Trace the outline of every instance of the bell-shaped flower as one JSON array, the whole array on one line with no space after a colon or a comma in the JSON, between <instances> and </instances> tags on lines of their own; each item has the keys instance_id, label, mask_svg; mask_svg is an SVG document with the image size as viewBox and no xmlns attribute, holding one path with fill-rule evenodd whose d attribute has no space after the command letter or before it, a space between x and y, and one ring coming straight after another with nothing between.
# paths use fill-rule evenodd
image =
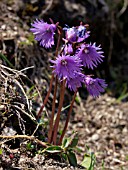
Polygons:
<instances>
[{"instance_id":1,"label":"bell-shaped flower","mask_svg":"<svg viewBox=\"0 0 128 170\"><path fill-rule=\"evenodd\" d=\"M95 79L88 76L85 76L85 77L84 81L87 89L91 96L92 95L94 98L99 97L100 93L103 92L104 92L104 88L108 87L107 86L107 83L106 85L105 80L97 78L95 78Z\"/></svg>"},{"instance_id":2,"label":"bell-shaped flower","mask_svg":"<svg viewBox=\"0 0 128 170\"><path fill-rule=\"evenodd\" d=\"M82 42L83 41L90 36L89 34L90 32L86 30L86 27L82 25L80 25L77 30L77 33L78 37L77 42Z\"/></svg>"},{"instance_id":3,"label":"bell-shaped flower","mask_svg":"<svg viewBox=\"0 0 128 170\"><path fill-rule=\"evenodd\" d=\"M71 43L78 41L77 40L77 28L75 27L70 27L72 28L66 27L64 27L63 30L66 31L66 35L64 36L66 36L66 40Z\"/></svg>"},{"instance_id":4,"label":"bell-shaped flower","mask_svg":"<svg viewBox=\"0 0 128 170\"><path fill-rule=\"evenodd\" d=\"M53 64L53 66L50 66L54 68L53 72L58 78L60 80L66 79L75 78L75 74L78 72L81 72L81 60L77 57L76 56L64 55L60 56L60 55L55 59L57 60L51 60L51 61Z\"/></svg>"},{"instance_id":5,"label":"bell-shaped flower","mask_svg":"<svg viewBox=\"0 0 128 170\"><path fill-rule=\"evenodd\" d=\"M81 87L83 82L84 76L82 73L76 73L74 78L67 79L66 84L67 86L70 90L75 92L79 87Z\"/></svg>"},{"instance_id":6,"label":"bell-shaped flower","mask_svg":"<svg viewBox=\"0 0 128 170\"><path fill-rule=\"evenodd\" d=\"M31 33L32 31L35 36L35 40L39 41L41 46L45 47L46 48L51 48L52 45L54 45L54 36L57 26L54 24L47 24L49 23L42 21L44 20L37 20L32 24L30 24L34 27L30 29Z\"/></svg>"}]
</instances>

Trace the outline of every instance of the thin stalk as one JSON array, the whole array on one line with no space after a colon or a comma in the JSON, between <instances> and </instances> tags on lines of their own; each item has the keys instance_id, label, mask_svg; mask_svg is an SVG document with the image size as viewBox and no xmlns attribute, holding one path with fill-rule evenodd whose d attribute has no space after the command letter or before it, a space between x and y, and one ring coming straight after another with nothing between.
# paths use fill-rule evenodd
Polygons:
<instances>
[{"instance_id":1,"label":"thin stalk","mask_svg":"<svg viewBox=\"0 0 128 170\"><path fill-rule=\"evenodd\" d=\"M58 33L59 35L58 39L57 44L55 55L56 56L58 56L59 47L61 38L62 30L62 29L63 28L59 27L61 30L58 29Z\"/></svg>"},{"instance_id":2,"label":"thin stalk","mask_svg":"<svg viewBox=\"0 0 128 170\"><path fill-rule=\"evenodd\" d=\"M63 105L64 98L65 86L65 82L67 81L63 80L61 83L61 87L60 92L61 92L60 97L58 110L57 115L54 126L53 133L53 139L52 137L53 144L55 144L56 146L57 134L59 123L61 110Z\"/></svg>"},{"instance_id":3,"label":"thin stalk","mask_svg":"<svg viewBox=\"0 0 128 170\"><path fill-rule=\"evenodd\" d=\"M43 103L37 115L37 120L39 118L44 108L44 107L46 104L48 100L50 93L52 89L53 79L54 81L54 75L52 73L52 77L50 83L49 91L48 91Z\"/></svg>"},{"instance_id":4,"label":"thin stalk","mask_svg":"<svg viewBox=\"0 0 128 170\"><path fill-rule=\"evenodd\" d=\"M49 126L48 139L48 143L51 143L51 139L53 130L53 123L54 119L55 107L56 96L57 86L57 77L56 77L54 89L54 93L52 105L52 112L50 121Z\"/></svg>"},{"instance_id":5,"label":"thin stalk","mask_svg":"<svg viewBox=\"0 0 128 170\"><path fill-rule=\"evenodd\" d=\"M77 89L76 92L74 94L70 107L67 117L64 128L63 129L59 142L59 145L61 145L62 141L67 129L68 125L68 124L72 110L75 99L77 93Z\"/></svg>"}]
</instances>

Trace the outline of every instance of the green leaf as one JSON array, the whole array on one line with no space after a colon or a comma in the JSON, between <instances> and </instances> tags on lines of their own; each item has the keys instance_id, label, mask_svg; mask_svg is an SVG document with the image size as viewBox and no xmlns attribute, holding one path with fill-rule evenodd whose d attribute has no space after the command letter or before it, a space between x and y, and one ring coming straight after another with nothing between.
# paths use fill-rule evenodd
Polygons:
<instances>
[{"instance_id":1,"label":"green leaf","mask_svg":"<svg viewBox=\"0 0 128 170\"><path fill-rule=\"evenodd\" d=\"M128 161L128 155L126 155L126 161Z\"/></svg>"},{"instance_id":2,"label":"green leaf","mask_svg":"<svg viewBox=\"0 0 128 170\"><path fill-rule=\"evenodd\" d=\"M102 160L102 170L106 170L104 168L104 160Z\"/></svg>"},{"instance_id":3,"label":"green leaf","mask_svg":"<svg viewBox=\"0 0 128 170\"><path fill-rule=\"evenodd\" d=\"M73 138L71 143L70 146L72 148L77 146L78 142L78 136L77 135L73 137L75 138Z\"/></svg>"},{"instance_id":4,"label":"green leaf","mask_svg":"<svg viewBox=\"0 0 128 170\"><path fill-rule=\"evenodd\" d=\"M32 150L30 149L34 149L34 146L30 141L27 145L27 149Z\"/></svg>"},{"instance_id":5,"label":"green leaf","mask_svg":"<svg viewBox=\"0 0 128 170\"><path fill-rule=\"evenodd\" d=\"M0 147L0 155L2 155L3 151Z\"/></svg>"},{"instance_id":6,"label":"green leaf","mask_svg":"<svg viewBox=\"0 0 128 170\"><path fill-rule=\"evenodd\" d=\"M93 152L91 152L91 165L89 169L90 170L94 170L94 166L96 161L96 158Z\"/></svg>"},{"instance_id":7,"label":"green leaf","mask_svg":"<svg viewBox=\"0 0 128 170\"><path fill-rule=\"evenodd\" d=\"M65 148L67 142L67 138L64 138L62 142L62 147Z\"/></svg>"},{"instance_id":8,"label":"green leaf","mask_svg":"<svg viewBox=\"0 0 128 170\"><path fill-rule=\"evenodd\" d=\"M37 94L39 93L34 92L36 93L33 93L31 97L33 97L33 98L39 95Z\"/></svg>"},{"instance_id":9,"label":"green leaf","mask_svg":"<svg viewBox=\"0 0 128 170\"><path fill-rule=\"evenodd\" d=\"M63 159L67 161L68 159L67 155L64 153L63 153L60 155L64 158Z\"/></svg>"},{"instance_id":10,"label":"green leaf","mask_svg":"<svg viewBox=\"0 0 128 170\"><path fill-rule=\"evenodd\" d=\"M121 95L117 100L117 102L121 102L123 100L128 97L128 93L124 94L125 95L121 94Z\"/></svg>"},{"instance_id":11,"label":"green leaf","mask_svg":"<svg viewBox=\"0 0 128 170\"><path fill-rule=\"evenodd\" d=\"M69 151L67 155L68 157L69 163L73 166L75 166L73 167L77 166L77 161L76 156L74 152L70 151L70 153Z\"/></svg>"},{"instance_id":12,"label":"green leaf","mask_svg":"<svg viewBox=\"0 0 128 170\"><path fill-rule=\"evenodd\" d=\"M29 42L36 42L34 38L34 36L31 32L30 35L28 37Z\"/></svg>"},{"instance_id":13,"label":"green leaf","mask_svg":"<svg viewBox=\"0 0 128 170\"><path fill-rule=\"evenodd\" d=\"M31 149L31 142L29 143L27 143L27 149Z\"/></svg>"},{"instance_id":14,"label":"green leaf","mask_svg":"<svg viewBox=\"0 0 128 170\"><path fill-rule=\"evenodd\" d=\"M27 95L29 95L31 91L35 88L35 85L34 85L30 87L27 93Z\"/></svg>"},{"instance_id":15,"label":"green leaf","mask_svg":"<svg viewBox=\"0 0 128 170\"><path fill-rule=\"evenodd\" d=\"M51 146L47 147L44 151L45 152L51 153L55 153L62 152L63 151L61 147L59 146Z\"/></svg>"},{"instance_id":16,"label":"green leaf","mask_svg":"<svg viewBox=\"0 0 128 170\"><path fill-rule=\"evenodd\" d=\"M81 148L77 147L75 147L75 151L78 151L76 152L81 153L83 150Z\"/></svg>"},{"instance_id":17,"label":"green leaf","mask_svg":"<svg viewBox=\"0 0 128 170\"><path fill-rule=\"evenodd\" d=\"M64 139L62 144L63 148L68 148L69 144L70 144L71 140L70 138L66 138Z\"/></svg>"},{"instance_id":18,"label":"green leaf","mask_svg":"<svg viewBox=\"0 0 128 170\"><path fill-rule=\"evenodd\" d=\"M11 63L7 58L6 56L0 53L0 58L1 58L5 61L6 61L8 65L12 68L14 68L14 67Z\"/></svg>"},{"instance_id":19,"label":"green leaf","mask_svg":"<svg viewBox=\"0 0 128 170\"><path fill-rule=\"evenodd\" d=\"M78 96L76 96L75 99L76 103L79 104L80 104L80 100Z\"/></svg>"},{"instance_id":20,"label":"green leaf","mask_svg":"<svg viewBox=\"0 0 128 170\"><path fill-rule=\"evenodd\" d=\"M81 165L87 169L89 169L91 164L91 157L89 155L85 154L84 158L81 164Z\"/></svg>"},{"instance_id":21,"label":"green leaf","mask_svg":"<svg viewBox=\"0 0 128 170\"><path fill-rule=\"evenodd\" d=\"M60 111L64 111L70 107L70 104L65 107L61 109L63 110Z\"/></svg>"},{"instance_id":22,"label":"green leaf","mask_svg":"<svg viewBox=\"0 0 128 170\"><path fill-rule=\"evenodd\" d=\"M95 158L95 157L94 153L90 153L90 155L86 154L85 155L83 160L81 164L81 165L87 169L88 170L94 170Z\"/></svg>"},{"instance_id":23,"label":"green leaf","mask_svg":"<svg viewBox=\"0 0 128 170\"><path fill-rule=\"evenodd\" d=\"M62 143L63 148L67 148L70 147L70 149L74 147L76 147L76 146L78 143L78 136L75 132L71 137L67 138L64 139Z\"/></svg>"}]
</instances>

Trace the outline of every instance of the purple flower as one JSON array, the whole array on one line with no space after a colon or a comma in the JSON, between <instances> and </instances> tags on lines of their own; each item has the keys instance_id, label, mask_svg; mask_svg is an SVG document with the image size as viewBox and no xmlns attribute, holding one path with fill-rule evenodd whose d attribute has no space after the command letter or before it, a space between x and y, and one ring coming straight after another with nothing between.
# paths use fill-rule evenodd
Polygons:
<instances>
[{"instance_id":1,"label":"purple flower","mask_svg":"<svg viewBox=\"0 0 128 170\"><path fill-rule=\"evenodd\" d=\"M58 56L55 61L53 60L50 61L55 65L51 66L54 68L53 73L55 73L56 77L57 75L59 79L62 80L66 78L66 79L75 78L75 75L76 73L81 71L81 60L78 58L74 56L66 55L61 55L63 56Z\"/></svg>"},{"instance_id":2,"label":"purple flower","mask_svg":"<svg viewBox=\"0 0 128 170\"><path fill-rule=\"evenodd\" d=\"M82 25L80 25L77 29L77 35L78 37L77 42L81 42L85 40L85 39L89 37L89 34L90 32L86 30L86 27Z\"/></svg>"},{"instance_id":3,"label":"purple flower","mask_svg":"<svg viewBox=\"0 0 128 170\"><path fill-rule=\"evenodd\" d=\"M90 44L82 44L78 50L77 53L78 57L82 60L82 64L86 67L87 66L89 68L94 69L92 68L97 67L98 63L100 63L104 60L101 59L105 57L101 54L103 54L103 50L102 52L100 46L96 47L95 42L94 44L90 45L92 44L88 45Z\"/></svg>"},{"instance_id":4,"label":"purple flower","mask_svg":"<svg viewBox=\"0 0 128 170\"><path fill-rule=\"evenodd\" d=\"M73 49L72 44L66 44L65 46L64 44L64 48L63 46L64 50L63 53L65 54L63 55L73 54Z\"/></svg>"},{"instance_id":5,"label":"purple flower","mask_svg":"<svg viewBox=\"0 0 128 170\"><path fill-rule=\"evenodd\" d=\"M75 76L75 78L71 78L66 81L66 84L68 88L72 91L76 91L77 89L78 88L82 86L83 78L84 80L84 75L81 73L76 73Z\"/></svg>"},{"instance_id":6,"label":"purple flower","mask_svg":"<svg viewBox=\"0 0 128 170\"><path fill-rule=\"evenodd\" d=\"M101 92L104 92L104 88L108 87L107 86L107 83L106 85L105 80L101 79L98 78L94 79L88 76L85 76L85 77L84 81L87 89L91 96L92 95L95 99L97 96L98 98Z\"/></svg>"},{"instance_id":7,"label":"purple flower","mask_svg":"<svg viewBox=\"0 0 128 170\"><path fill-rule=\"evenodd\" d=\"M67 40L71 43L78 41L77 40L77 28L75 27L70 28L64 27L63 30L66 31L66 40Z\"/></svg>"},{"instance_id":8,"label":"purple flower","mask_svg":"<svg viewBox=\"0 0 128 170\"><path fill-rule=\"evenodd\" d=\"M89 35L90 32L85 29L87 28L83 25L79 25L81 26L69 28L68 26L64 27L63 30L66 31L66 40L70 42L70 43L77 42L81 42L85 40Z\"/></svg>"},{"instance_id":9,"label":"purple flower","mask_svg":"<svg viewBox=\"0 0 128 170\"><path fill-rule=\"evenodd\" d=\"M30 31L33 32L34 36L35 34L35 40L39 41L41 46L45 47L46 48L51 48L52 45L54 45L54 34L56 33L54 33L56 29L56 25L54 24L47 24L49 23L42 21L44 20L37 20L32 24L31 25L35 28L31 28Z\"/></svg>"}]
</instances>

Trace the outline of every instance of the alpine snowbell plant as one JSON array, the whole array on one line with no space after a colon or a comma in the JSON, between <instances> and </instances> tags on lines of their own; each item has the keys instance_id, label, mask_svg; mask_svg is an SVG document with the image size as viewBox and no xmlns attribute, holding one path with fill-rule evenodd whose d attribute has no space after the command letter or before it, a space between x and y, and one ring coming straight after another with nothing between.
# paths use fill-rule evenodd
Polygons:
<instances>
[{"instance_id":1,"label":"alpine snowbell plant","mask_svg":"<svg viewBox=\"0 0 128 170\"><path fill-rule=\"evenodd\" d=\"M92 70L98 66L103 60L104 56L101 47L96 45L96 43L89 43L91 44L86 43L86 39L90 36L90 31L87 30L88 26L89 25L85 25L81 22L79 26L74 27L70 27L66 25L63 29L58 23L55 24L51 18L49 23L45 22L42 20L36 20L32 25L31 31L35 35L35 39L40 43L40 45L46 48L51 48L54 44L54 35L57 34L58 36L58 41L57 41L55 57L50 60L52 71L52 78L51 78L49 90L41 107L38 114L38 118L40 118L42 112L51 92L53 81L55 81L54 92L52 106L52 110L49 122L48 143L52 143L55 145L61 145L64 135L65 135L69 120L72 110L74 101L79 87L85 85L89 94L95 98L99 97L101 92L103 92L107 85L104 80L99 78L95 78L91 75L85 75L83 72L83 68L85 67ZM62 107L63 106L64 94L66 87L75 93L72 100L70 106L66 121L61 135L59 140L57 142L57 135ZM61 87L60 92L61 90L58 109L55 120L54 122L55 106L56 94L58 83ZM64 46L60 47L60 41L63 41L63 45ZM62 37L64 31L64 37Z\"/></svg>"}]
</instances>

